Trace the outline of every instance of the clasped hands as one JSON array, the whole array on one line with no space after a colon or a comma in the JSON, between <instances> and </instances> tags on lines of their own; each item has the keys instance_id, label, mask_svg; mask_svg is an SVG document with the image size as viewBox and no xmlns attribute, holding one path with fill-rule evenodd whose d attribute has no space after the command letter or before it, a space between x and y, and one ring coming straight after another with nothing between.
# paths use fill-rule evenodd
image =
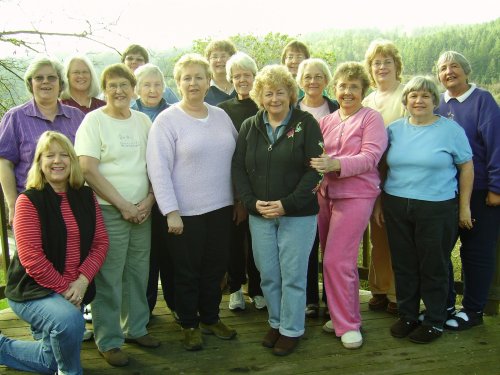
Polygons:
<instances>
[{"instance_id":1,"label":"clasped hands","mask_svg":"<svg viewBox=\"0 0 500 375\"><path fill-rule=\"evenodd\" d=\"M62 293L63 297L74 305L78 308L80 308L89 283L88 279L81 273L80 276L74 281L70 283L68 289Z\"/></svg>"},{"instance_id":2,"label":"clasped hands","mask_svg":"<svg viewBox=\"0 0 500 375\"><path fill-rule=\"evenodd\" d=\"M269 219L276 218L285 215L285 211L282 205L281 201L265 201L257 200L256 205L256 209L264 218Z\"/></svg>"}]
</instances>

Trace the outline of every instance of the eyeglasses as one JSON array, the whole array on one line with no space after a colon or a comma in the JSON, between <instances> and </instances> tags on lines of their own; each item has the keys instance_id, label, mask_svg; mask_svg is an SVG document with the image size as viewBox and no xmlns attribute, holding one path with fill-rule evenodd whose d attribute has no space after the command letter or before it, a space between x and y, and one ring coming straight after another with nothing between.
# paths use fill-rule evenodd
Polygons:
<instances>
[{"instance_id":1,"label":"eyeglasses","mask_svg":"<svg viewBox=\"0 0 500 375\"><path fill-rule=\"evenodd\" d=\"M289 54L286 56L286 60L289 61L295 60L297 61L301 61L305 59L305 56L302 54Z\"/></svg>"},{"instance_id":2,"label":"eyeglasses","mask_svg":"<svg viewBox=\"0 0 500 375\"><path fill-rule=\"evenodd\" d=\"M252 74L248 73L245 73L241 74L237 74L232 76L232 80L234 81L247 80L251 79L253 76Z\"/></svg>"},{"instance_id":3,"label":"eyeglasses","mask_svg":"<svg viewBox=\"0 0 500 375\"><path fill-rule=\"evenodd\" d=\"M90 71L86 70L81 71L77 70L75 71L71 71L70 74L76 76L80 76L78 75L84 76L88 76L90 75Z\"/></svg>"},{"instance_id":4,"label":"eyeglasses","mask_svg":"<svg viewBox=\"0 0 500 375\"><path fill-rule=\"evenodd\" d=\"M354 84L352 85L339 84L336 88L337 91L342 92L344 93L348 91L351 92L357 92L361 91L362 88L359 86Z\"/></svg>"},{"instance_id":5,"label":"eyeglasses","mask_svg":"<svg viewBox=\"0 0 500 375\"><path fill-rule=\"evenodd\" d=\"M41 83L45 81L46 78L50 83L52 83L56 82L59 78L57 75L49 75L45 76L41 75L37 75L37 76L32 77L32 81L33 80L38 83Z\"/></svg>"},{"instance_id":6,"label":"eyeglasses","mask_svg":"<svg viewBox=\"0 0 500 375\"><path fill-rule=\"evenodd\" d=\"M321 75L309 76L311 75L307 75L303 77L304 82L309 83L313 81L314 80L318 82L324 82L322 81L326 78L325 77Z\"/></svg>"},{"instance_id":7,"label":"eyeglasses","mask_svg":"<svg viewBox=\"0 0 500 375\"><path fill-rule=\"evenodd\" d=\"M121 89L123 91L124 91L128 90L131 86L132 85L128 82L123 82L118 84L114 83L108 84L105 89L111 92L115 92L119 89Z\"/></svg>"},{"instance_id":8,"label":"eyeglasses","mask_svg":"<svg viewBox=\"0 0 500 375\"><path fill-rule=\"evenodd\" d=\"M212 54L209 59L212 61L221 60L226 60L230 57L226 54L217 55L219 54Z\"/></svg>"},{"instance_id":9,"label":"eyeglasses","mask_svg":"<svg viewBox=\"0 0 500 375\"><path fill-rule=\"evenodd\" d=\"M389 59L387 59L382 61L378 60L372 62L372 67L379 68L383 66L381 65L387 66L385 67L390 67L394 63L393 60Z\"/></svg>"}]
</instances>

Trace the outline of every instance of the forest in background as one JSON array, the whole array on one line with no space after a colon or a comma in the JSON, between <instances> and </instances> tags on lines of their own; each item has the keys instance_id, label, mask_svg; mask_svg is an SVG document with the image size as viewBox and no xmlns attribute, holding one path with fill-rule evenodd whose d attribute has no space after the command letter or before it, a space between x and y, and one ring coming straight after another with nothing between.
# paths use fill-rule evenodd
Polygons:
<instances>
[{"instance_id":1,"label":"forest in background","mask_svg":"<svg viewBox=\"0 0 500 375\"><path fill-rule=\"evenodd\" d=\"M500 99L500 74L499 70L500 46L500 18L491 22L473 25L463 25L440 27L427 27L407 33L403 30L397 29L384 32L377 29L340 30L332 29L319 32L297 35L274 33L258 36L238 34L230 37L239 50L246 52L255 59L259 67L274 63L279 63L282 48L290 39L298 39L304 42L310 47L312 56L323 58L331 67L333 71L338 63L350 60L363 61L366 49L373 39L388 39L393 41L400 50L404 67L403 74L405 83L409 77L418 74L434 74L434 65L440 53L447 50L455 50L464 54L471 63L473 72L470 81L476 83L492 92L498 103ZM11 107L27 100L28 96L21 78L30 59L0 58L0 116ZM191 46L182 49L173 48L162 51L151 51L151 62L158 65L164 73L168 85L175 90L175 83L172 76L173 64L185 52L202 52L211 38L194 40ZM114 51L106 52L88 53L99 74L107 64L118 62L121 57ZM65 56L56 56L62 60ZM68 50L68 55L74 52ZM6 66L13 67L7 70Z\"/></svg>"}]
</instances>

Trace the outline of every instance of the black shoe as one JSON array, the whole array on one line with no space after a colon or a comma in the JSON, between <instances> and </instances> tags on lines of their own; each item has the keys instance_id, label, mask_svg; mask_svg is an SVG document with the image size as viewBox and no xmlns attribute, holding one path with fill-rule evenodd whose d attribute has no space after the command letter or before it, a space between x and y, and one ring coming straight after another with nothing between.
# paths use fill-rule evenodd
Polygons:
<instances>
[{"instance_id":1,"label":"black shoe","mask_svg":"<svg viewBox=\"0 0 500 375\"><path fill-rule=\"evenodd\" d=\"M317 318L319 315L319 305L317 304L308 304L306 307L305 312L305 316L308 318Z\"/></svg>"},{"instance_id":2,"label":"black shoe","mask_svg":"<svg viewBox=\"0 0 500 375\"><path fill-rule=\"evenodd\" d=\"M417 321L413 321L400 318L400 319L390 327L390 332L393 337L400 338L404 338L418 327L418 323Z\"/></svg>"},{"instance_id":3,"label":"black shoe","mask_svg":"<svg viewBox=\"0 0 500 375\"><path fill-rule=\"evenodd\" d=\"M421 344L426 344L431 342L442 336L442 331L434 327L425 325L421 325L412 332L409 336L410 341Z\"/></svg>"},{"instance_id":4,"label":"black shoe","mask_svg":"<svg viewBox=\"0 0 500 375\"><path fill-rule=\"evenodd\" d=\"M482 312L477 312L467 311L463 309L451 316L449 317L444 326L446 329L458 331L469 329L475 326L483 324L483 316Z\"/></svg>"}]
</instances>

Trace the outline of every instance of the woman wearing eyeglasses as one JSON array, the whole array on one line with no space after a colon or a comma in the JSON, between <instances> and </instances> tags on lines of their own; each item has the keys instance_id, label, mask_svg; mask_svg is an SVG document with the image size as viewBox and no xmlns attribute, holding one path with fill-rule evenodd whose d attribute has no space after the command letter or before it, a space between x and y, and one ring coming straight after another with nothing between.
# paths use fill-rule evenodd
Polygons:
<instances>
[{"instance_id":1,"label":"woman wearing eyeglasses","mask_svg":"<svg viewBox=\"0 0 500 375\"><path fill-rule=\"evenodd\" d=\"M226 72L226 64L230 57L236 53L236 47L230 40L214 40L208 44L205 50L205 56L209 63L212 74L212 78L210 82L210 86L203 101L214 106L224 101L234 98L236 95L233 84L227 79Z\"/></svg>"},{"instance_id":2,"label":"woman wearing eyeglasses","mask_svg":"<svg viewBox=\"0 0 500 375\"><path fill-rule=\"evenodd\" d=\"M323 328L327 332L335 333L346 349L355 349L361 347L363 340L360 330L361 326L361 318L359 300L359 279L357 267L357 258L361 239L370 217L376 198L380 192L379 185L380 181L377 165L387 146L387 135L381 115L373 109L363 107L362 100L369 86L369 78L363 66L356 62L347 62L338 66L333 78L334 92L340 106L339 110L322 118L319 122L324 139L324 153L320 157L311 159L311 166L324 175L318 194L319 207L318 224L321 247L324 251L323 266L323 274L331 319Z\"/></svg>"},{"instance_id":3,"label":"woman wearing eyeglasses","mask_svg":"<svg viewBox=\"0 0 500 375\"><path fill-rule=\"evenodd\" d=\"M4 115L0 124L0 181L6 200L9 212L9 226L14 218L15 202L18 194L25 190L27 174L33 160L36 145L40 136L44 131L53 130L60 132L74 142L76 132L84 116L80 110L62 104L58 101L59 95L65 86L63 78L63 67L59 62L48 57L42 57L33 61L28 67L24 77L24 81L27 89L32 96L32 100L11 109Z\"/></svg>"},{"instance_id":4,"label":"woman wearing eyeglasses","mask_svg":"<svg viewBox=\"0 0 500 375\"><path fill-rule=\"evenodd\" d=\"M392 42L385 40L375 40L370 45L365 54L365 67L369 74L371 86L375 89L363 101L363 105L376 110L382 115L386 127L394 121L404 116L405 112L401 99L404 86L401 82L402 62L398 49ZM379 226L372 217L370 228L370 237L372 246L369 270L369 285L372 296L368 304L370 310L385 310L393 315L397 313L396 293L388 240L385 225Z\"/></svg>"},{"instance_id":5,"label":"woman wearing eyeglasses","mask_svg":"<svg viewBox=\"0 0 500 375\"><path fill-rule=\"evenodd\" d=\"M66 80L68 84L61 94L62 102L67 105L77 108L86 113L105 105L105 101L98 99L99 91L99 84L97 76L92 63L86 55L75 55L68 58L65 63L64 74Z\"/></svg>"},{"instance_id":6,"label":"woman wearing eyeglasses","mask_svg":"<svg viewBox=\"0 0 500 375\"><path fill-rule=\"evenodd\" d=\"M159 346L160 342L148 334L146 327L149 320L149 309L146 297L147 277L149 268L151 230L151 209L155 201L146 171L146 145L151 122L148 116L143 113L130 109L129 105L136 83L135 75L123 64L114 64L106 68L102 74L101 86L107 97L107 105L87 114L76 135L75 148L87 183L96 192L108 233L110 246L106 260L95 278L96 288L96 296L92 304L92 310L95 339L99 352L111 366L124 366L128 364L128 356L120 349L124 341L132 342L144 347L154 348Z\"/></svg>"},{"instance_id":7,"label":"woman wearing eyeglasses","mask_svg":"<svg viewBox=\"0 0 500 375\"><path fill-rule=\"evenodd\" d=\"M318 121L323 117L336 111L339 107L338 102L327 97L324 93L325 89L331 80L332 76L327 64L323 60L315 58L311 58L303 61L299 64L296 80L300 89L304 92L304 96L298 100L297 107L312 114L314 118ZM307 301L305 313L307 318L318 318L319 308L318 273L319 260L318 257L319 237L317 232L311 253L309 257L307 281ZM326 304L326 294L323 292L323 300Z\"/></svg>"}]
</instances>

